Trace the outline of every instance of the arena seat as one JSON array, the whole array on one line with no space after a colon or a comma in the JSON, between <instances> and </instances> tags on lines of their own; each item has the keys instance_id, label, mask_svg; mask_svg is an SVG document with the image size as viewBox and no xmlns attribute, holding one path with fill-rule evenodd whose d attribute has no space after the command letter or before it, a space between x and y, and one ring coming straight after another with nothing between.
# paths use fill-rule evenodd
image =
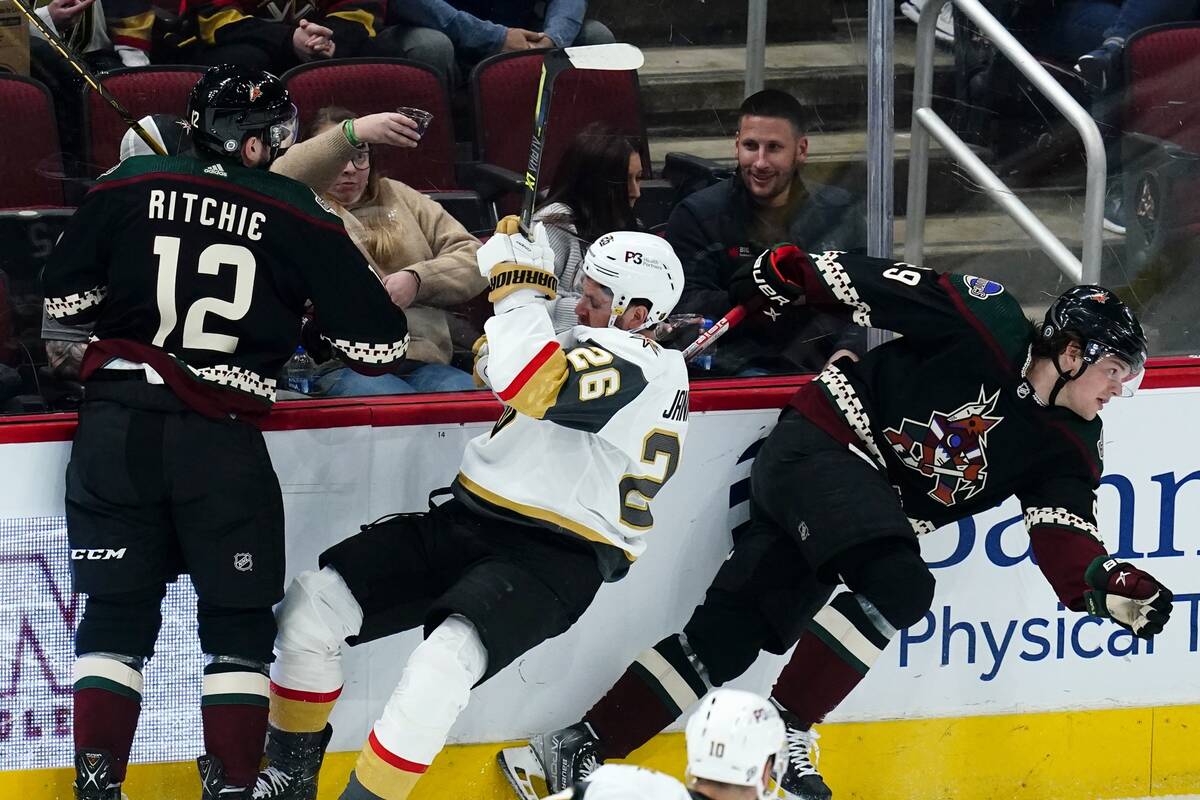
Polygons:
<instances>
[{"instance_id":1,"label":"arena seat","mask_svg":"<svg viewBox=\"0 0 1200 800\"><path fill-rule=\"evenodd\" d=\"M1126 94L1122 147L1125 207L1129 214L1126 242L1133 271L1138 273L1166 249L1200 232L1200 23L1192 22L1155 26L1136 32L1126 46Z\"/></svg>"},{"instance_id":2,"label":"arena seat","mask_svg":"<svg viewBox=\"0 0 1200 800\"><path fill-rule=\"evenodd\" d=\"M205 71L203 67L159 65L118 69L105 73L100 79L102 85L137 119L155 113L169 113L184 117L188 94ZM93 178L116 164L119 158L121 140L127 129L125 122L98 94L85 85L82 89L86 148L85 157L88 172Z\"/></svg>"},{"instance_id":3,"label":"arena seat","mask_svg":"<svg viewBox=\"0 0 1200 800\"><path fill-rule=\"evenodd\" d=\"M480 62L471 72L470 83L473 102L477 157L482 164L499 167L515 176L506 188L518 191L527 165L543 56L543 51L521 51L494 55ZM652 177L637 71L601 71L567 70L556 78L540 168L539 187L546 188L552 181L556 167L574 136L591 122L604 122L638 142L644 178ZM517 204L513 197L504 203L506 212L513 212Z\"/></svg>"},{"instance_id":4,"label":"arena seat","mask_svg":"<svg viewBox=\"0 0 1200 800\"><path fill-rule=\"evenodd\" d=\"M10 74L0 74L0 157L0 173L4 178L0 183L0 209L39 207L63 207L65 203L62 180L63 166L53 105L48 89L38 81Z\"/></svg>"},{"instance_id":5,"label":"arena seat","mask_svg":"<svg viewBox=\"0 0 1200 800\"><path fill-rule=\"evenodd\" d=\"M341 106L362 115L394 110L401 106L421 108L433 114L433 118L418 148L380 147L374 154L375 162L382 175L401 181L418 190L429 192L461 189L455 174L454 140L448 93L436 73L425 65L400 59L377 59L353 58L305 64L287 71L282 77L299 111L302 128L306 127L320 108L332 105Z\"/></svg>"}]
</instances>

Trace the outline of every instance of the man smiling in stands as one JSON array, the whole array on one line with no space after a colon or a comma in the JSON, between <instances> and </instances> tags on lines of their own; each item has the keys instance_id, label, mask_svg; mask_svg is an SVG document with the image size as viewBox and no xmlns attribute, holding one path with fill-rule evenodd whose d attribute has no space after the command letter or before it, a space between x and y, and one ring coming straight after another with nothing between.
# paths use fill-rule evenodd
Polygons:
<instances>
[{"instance_id":1,"label":"man smiling in stands","mask_svg":"<svg viewBox=\"0 0 1200 800\"><path fill-rule=\"evenodd\" d=\"M679 309L718 320L735 304L727 289L736 270L779 241L791 241L810 251L836 250L855 251L865 247L865 214L857 198L841 188L821 185L801 178L808 151L804 108L791 94L769 88L752 95L742 102L735 144L738 166L735 176L687 197L670 215L666 236L685 266L685 286ZM756 315L728 334L715 350L715 369L724 374L760 375L774 372L819 371L828 359L845 351L862 352L865 332L819 311L786 309L768 316Z\"/></svg>"}]
</instances>

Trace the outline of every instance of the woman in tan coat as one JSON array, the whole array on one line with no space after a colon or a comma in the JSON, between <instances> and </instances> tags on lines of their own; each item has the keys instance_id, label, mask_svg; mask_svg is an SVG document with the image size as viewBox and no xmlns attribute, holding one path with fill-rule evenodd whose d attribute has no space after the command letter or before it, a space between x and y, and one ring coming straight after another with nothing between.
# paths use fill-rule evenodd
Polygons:
<instances>
[{"instance_id":1,"label":"woman in tan coat","mask_svg":"<svg viewBox=\"0 0 1200 800\"><path fill-rule=\"evenodd\" d=\"M452 347L447 308L468 301L487 286L477 269L475 254L481 243L437 203L403 183L377 175L371 160L371 146L386 144L413 147L418 140L414 124L401 114L389 112L357 118L353 112L335 106L320 109L311 125L309 138L293 146L271 168L308 185L328 199L343 221L349 235L377 271L394 303L406 311L411 339L406 361L399 373L373 377L361 375L335 363L318 378L318 386L326 396L356 396L475 389L471 375L450 365Z\"/></svg>"}]
</instances>

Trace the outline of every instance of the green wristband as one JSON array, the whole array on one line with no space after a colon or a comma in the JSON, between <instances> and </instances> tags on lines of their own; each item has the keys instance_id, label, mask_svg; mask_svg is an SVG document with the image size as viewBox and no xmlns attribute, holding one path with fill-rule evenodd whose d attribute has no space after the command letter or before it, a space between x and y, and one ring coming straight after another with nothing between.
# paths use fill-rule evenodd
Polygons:
<instances>
[{"instance_id":1,"label":"green wristband","mask_svg":"<svg viewBox=\"0 0 1200 800\"><path fill-rule=\"evenodd\" d=\"M342 131L348 142L354 147L359 147L361 143L356 137L354 132L353 119L347 119L342 124Z\"/></svg>"}]
</instances>

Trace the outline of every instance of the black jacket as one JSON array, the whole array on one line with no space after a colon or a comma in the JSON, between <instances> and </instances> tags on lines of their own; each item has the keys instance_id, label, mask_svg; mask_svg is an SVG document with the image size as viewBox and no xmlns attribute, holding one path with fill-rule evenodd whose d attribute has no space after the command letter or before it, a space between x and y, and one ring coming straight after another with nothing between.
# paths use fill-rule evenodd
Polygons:
<instances>
[{"instance_id":1,"label":"black jacket","mask_svg":"<svg viewBox=\"0 0 1200 800\"><path fill-rule=\"evenodd\" d=\"M751 261L777 241L754 241L755 204L737 173L731 178L692 194L675 207L667 223L666 237L683 263L686 284L676 311L697 313L716 321L733 307L727 291L732 276L747 260ZM842 347L861 352L865 349L865 331L825 313L802 309L788 310L774 322L760 313L752 316L714 345L713 374L731 375L750 370L776 372L819 371L830 354ZM788 239L810 253L828 250L865 251L865 211L860 201L844 189L808 182L799 182L808 195L794 211L788 229Z\"/></svg>"}]
</instances>

